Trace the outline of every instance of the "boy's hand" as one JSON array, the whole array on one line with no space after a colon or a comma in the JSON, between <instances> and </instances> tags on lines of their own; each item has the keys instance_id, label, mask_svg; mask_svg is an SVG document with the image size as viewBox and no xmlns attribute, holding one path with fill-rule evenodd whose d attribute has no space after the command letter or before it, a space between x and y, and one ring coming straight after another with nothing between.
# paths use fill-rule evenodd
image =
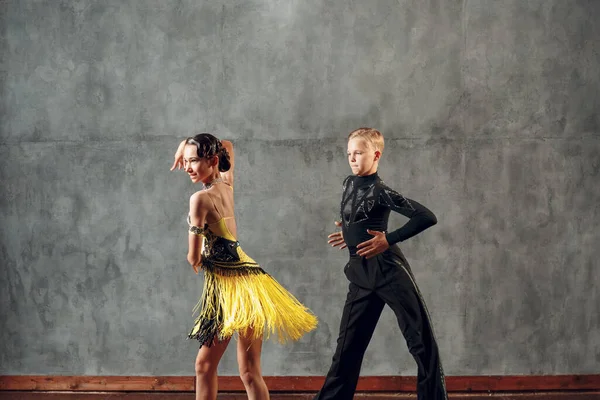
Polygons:
<instances>
[{"instance_id":1,"label":"boy's hand","mask_svg":"<svg viewBox=\"0 0 600 400\"><path fill-rule=\"evenodd\" d=\"M389 244L387 241L386 236L384 232L375 231L368 229L367 232L375 237L367 241L361 243L356 247L358 248L357 255L366 257L367 258L371 258L377 255L382 253L389 248Z\"/></svg>"},{"instance_id":2,"label":"boy's hand","mask_svg":"<svg viewBox=\"0 0 600 400\"><path fill-rule=\"evenodd\" d=\"M174 161L173 165L170 170L172 171L175 169L181 169L184 167L183 158L183 153L185 146L185 140L183 140L179 145L174 157Z\"/></svg>"},{"instance_id":3,"label":"boy's hand","mask_svg":"<svg viewBox=\"0 0 600 400\"><path fill-rule=\"evenodd\" d=\"M335 247L340 246L340 250L346 248L347 246L344 240L342 232L335 232L329 235L328 236L328 243L333 247ZM335 225L339 227L341 226L341 222L337 221L335 221Z\"/></svg>"}]
</instances>

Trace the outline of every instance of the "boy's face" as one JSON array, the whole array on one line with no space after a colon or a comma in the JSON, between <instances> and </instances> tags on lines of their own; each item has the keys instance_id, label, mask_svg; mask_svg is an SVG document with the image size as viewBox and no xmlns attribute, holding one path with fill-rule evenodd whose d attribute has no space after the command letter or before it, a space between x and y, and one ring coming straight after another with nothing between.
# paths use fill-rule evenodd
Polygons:
<instances>
[{"instance_id":1,"label":"boy's face","mask_svg":"<svg viewBox=\"0 0 600 400\"><path fill-rule=\"evenodd\" d=\"M373 149L371 145L364 139L357 137L349 140L347 153L348 161L354 175L363 176L370 175L377 172L378 162L381 155L380 151Z\"/></svg>"}]
</instances>

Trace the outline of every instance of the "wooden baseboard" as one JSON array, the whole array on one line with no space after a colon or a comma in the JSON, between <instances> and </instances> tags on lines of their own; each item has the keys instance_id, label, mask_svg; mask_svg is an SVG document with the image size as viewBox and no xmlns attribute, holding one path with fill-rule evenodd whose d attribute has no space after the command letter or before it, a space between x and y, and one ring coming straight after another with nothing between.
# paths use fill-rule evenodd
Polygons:
<instances>
[{"instance_id":1,"label":"wooden baseboard","mask_svg":"<svg viewBox=\"0 0 600 400\"><path fill-rule=\"evenodd\" d=\"M39 376L19 375L21 376L0 376L0 400L164 400L194 400L195 380L193 376ZM600 375L572 375L524 376L452 376L445 378L450 400L600 400ZM416 400L416 378L404 376L368 376L360 378L355 399L374 400ZM321 376L266 376L265 380L270 391L272 400L310 400L321 387L325 378ZM219 381L219 400L241 400L247 398L241 380L236 376L220 376Z\"/></svg>"},{"instance_id":2,"label":"wooden baseboard","mask_svg":"<svg viewBox=\"0 0 600 400\"><path fill-rule=\"evenodd\" d=\"M19 375L17 376L0 376L0 391L18 391L111 392L192 392L196 389L194 376L70 376ZM595 375L550 375L534 376L530 375L514 376L446 376L446 386L449 393L457 392L466 393L484 392L491 393L501 392L564 391L600 391L600 374ZM359 379L357 392L415 393L416 388L416 378L412 376L366 376ZM265 380L271 392L286 392L290 393L315 392L321 388L324 380L323 376L265 376ZM244 388L238 376L219 376L219 390L223 392L243 392Z\"/></svg>"}]
</instances>

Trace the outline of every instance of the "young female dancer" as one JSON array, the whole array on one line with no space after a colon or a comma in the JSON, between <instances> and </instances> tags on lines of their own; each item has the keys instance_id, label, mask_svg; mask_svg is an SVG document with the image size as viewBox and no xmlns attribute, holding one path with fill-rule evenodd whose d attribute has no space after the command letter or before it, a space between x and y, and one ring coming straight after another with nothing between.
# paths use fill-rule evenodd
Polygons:
<instances>
[{"instance_id":1,"label":"young female dancer","mask_svg":"<svg viewBox=\"0 0 600 400\"><path fill-rule=\"evenodd\" d=\"M262 269L256 262L244 253L237 240L237 230L234 216L233 179L234 156L232 142L219 140L211 134L203 133L182 141L177 151L172 169L183 168L188 174L193 183L203 183L204 188L190 196L188 261L197 274L200 269L204 270L204 288L198 307L200 313L188 337L199 339L200 347L195 363L196 379L196 399L217 399L217 366L233 334L238 333L237 355L240 375L249 399L269 399L269 393L261 374L260 359L263 336L275 333L281 342L296 340L317 326L316 317L291 294Z\"/></svg>"}]
</instances>

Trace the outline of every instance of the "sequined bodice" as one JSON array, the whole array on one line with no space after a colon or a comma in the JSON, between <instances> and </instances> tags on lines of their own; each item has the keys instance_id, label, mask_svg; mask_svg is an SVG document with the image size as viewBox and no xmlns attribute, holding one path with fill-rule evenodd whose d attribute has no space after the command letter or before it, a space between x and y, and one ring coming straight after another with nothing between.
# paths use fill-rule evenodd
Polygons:
<instances>
[{"instance_id":1,"label":"sequined bodice","mask_svg":"<svg viewBox=\"0 0 600 400\"><path fill-rule=\"evenodd\" d=\"M349 247L354 247L363 242L373 238L366 230L386 232L388 227L389 212L394 211L410 218L409 222L397 230L386 235L390 245L407 239L436 223L435 215L428 209L414 200L409 200L387 186L376 173L368 176L350 176L344 181L341 207L342 229L345 242Z\"/></svg>"},{"instance_id":2,"label":"sequined bodice","mask_svg":"<svg viewBox=\"0 0 600 400\"><path fill-rule=\"evenodd\" d=\"M245 253L241 248L239 243L228 229L224 217L212 224L205 224L204 228L199 228L191 225L188 216L189 231L194 234L204 236L205 240L202 255L202 265L206 268L216 267L225 268L254 268L259 265Z\"/></svg>"}]
</instances>

